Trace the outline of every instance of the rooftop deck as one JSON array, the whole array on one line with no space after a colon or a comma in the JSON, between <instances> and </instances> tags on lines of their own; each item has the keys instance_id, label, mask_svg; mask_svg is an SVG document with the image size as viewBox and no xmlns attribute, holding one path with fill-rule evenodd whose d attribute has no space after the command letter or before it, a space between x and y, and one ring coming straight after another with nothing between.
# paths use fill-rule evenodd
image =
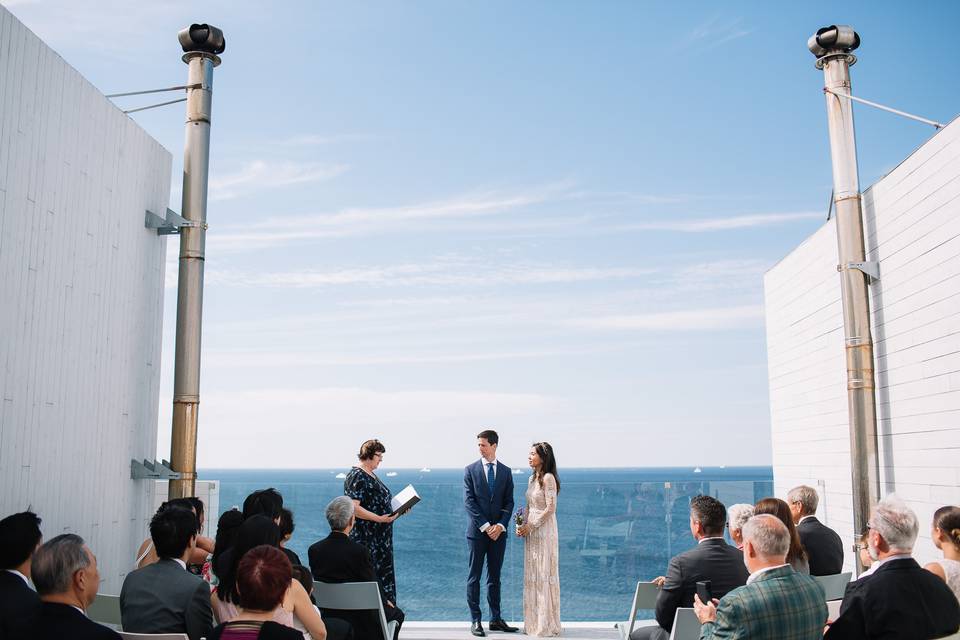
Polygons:
<instances>
[{"instance_id":1,"label":"rooftop deck","mask_svg":"<svg viewBox=\"0 0 960 640\"><path fill-rule=\"evenodd\" d=\"M404 623L400 635L403 640L473 640L468 623L446 622L427 622L409 621ZM619 640L619 633L614 627L614 622L564 622L562 638L576 640ZM521 628L521 632L515 633L489 632L485 623L484 628L487 632L487 637L494 638L524 638L528 637L522 632L522 622L512 621L510 624ZM643 623L638 622L638 626Z\"/></svg>"}]
</instances>

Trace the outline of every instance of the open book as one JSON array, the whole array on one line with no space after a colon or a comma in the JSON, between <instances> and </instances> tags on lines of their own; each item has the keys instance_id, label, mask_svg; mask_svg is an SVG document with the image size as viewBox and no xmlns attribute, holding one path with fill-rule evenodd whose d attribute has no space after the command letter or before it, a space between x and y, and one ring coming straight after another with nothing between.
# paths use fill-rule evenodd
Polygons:
<instances>
[{"instance_id":1,"label":"open book","mask_svg":"<svg viewBox=\"0 0 960 640\"><path fill-rule=\"evenodd\" d=\"M391 507L392 511L391 515L401 515L410 509L414 505L420 501L420 497L412 485L408 485L391 500Z\"/></svg>"}]
</instances>

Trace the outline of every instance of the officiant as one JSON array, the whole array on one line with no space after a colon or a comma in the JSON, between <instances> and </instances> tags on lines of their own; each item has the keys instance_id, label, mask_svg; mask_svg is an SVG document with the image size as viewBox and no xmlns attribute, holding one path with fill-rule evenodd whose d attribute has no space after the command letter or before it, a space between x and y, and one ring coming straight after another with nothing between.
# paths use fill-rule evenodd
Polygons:
<instances>
[{"instance_id":1,"label":"officiant","mask_svg":"<svg viewBox=\"0 0 960 640\"><path fill-rule=\"evenodd\" d=\"M397 516L392 514L391 500L393 496L384 482L377 476L376 471L382 461L386 449L379 440L374 439L363 442L358 453L358 464L351 469L344 481L344 494L354 501L356 524L349 534L350 539L365 546L369 550L374 569L386 595L393 603L397 602L395 573L394 568L392 525Z\"/></svg>"}]
</instances>

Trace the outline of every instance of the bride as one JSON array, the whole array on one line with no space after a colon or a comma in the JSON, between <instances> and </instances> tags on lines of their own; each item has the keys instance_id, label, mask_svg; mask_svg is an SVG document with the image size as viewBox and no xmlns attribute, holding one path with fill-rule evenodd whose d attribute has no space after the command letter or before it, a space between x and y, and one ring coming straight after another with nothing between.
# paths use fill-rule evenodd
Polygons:
<instances>
[{"instance_id":1,"label":"bride","mask_svg":"<svg viewBox=\"0 0 960 640\"><path fill-rule=\"evenodd\" d=\"M533 636L559 636L561 632L558 557L558 532L556 514L556 505L559 486L553 449L549 443L541 442L533 445L528 456L529 465L533 470L526 493L527 504L524 522L517 527L517 535L525 538L524 571L524 633Z\"/></svg>"}]
</instances>

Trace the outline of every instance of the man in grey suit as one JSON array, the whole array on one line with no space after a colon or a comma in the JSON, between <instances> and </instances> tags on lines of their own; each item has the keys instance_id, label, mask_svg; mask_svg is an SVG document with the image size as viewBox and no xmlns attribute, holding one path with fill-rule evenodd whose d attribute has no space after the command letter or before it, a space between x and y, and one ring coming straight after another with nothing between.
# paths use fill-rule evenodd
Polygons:
<instances>
[{"instance_id":1,"label":"man in grey suit","mask_svg":"<svg viewBox=\"0 0 960 640\"><path fill-rule=\"evenodd\" d=\"M120 596L121 620L124 631L136 633L186 633L191 640L210 637L213 625L209 584L186 570L186 563L196 545L198 520L191 510L171 508L154 515L150 525L150 532L159 560L155 563L134 571L125 577Z\"/></svg>"}]
</instances>

